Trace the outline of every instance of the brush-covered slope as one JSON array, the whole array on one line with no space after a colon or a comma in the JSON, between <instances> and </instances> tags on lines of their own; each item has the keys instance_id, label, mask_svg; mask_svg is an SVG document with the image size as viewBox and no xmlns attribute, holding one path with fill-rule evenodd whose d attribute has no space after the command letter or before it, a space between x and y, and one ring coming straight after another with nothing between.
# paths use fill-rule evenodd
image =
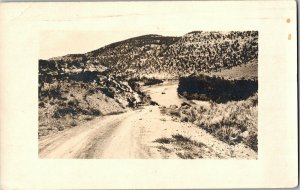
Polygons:
<instances>
[{"instance_id":1,"label":"brush-covered slope","mask_svg":"<svg viewBox=\"0 0 300 190\"><path fill-rule=\"evenodd\" d=\"M103 70L106 67L109 71L117 76L128 77L135 77L159 75L163 76L171 76L176 78L181 75L186 75L199 72L205 72L218 71L224 68L230 68L238 65L247 64L250 60L257 59L258 55L258 31L232 32L206 32L196 31L187 34L181 37L166 37L158 35L147 35L129 39L111 44L97 50L83 54L75 54L49 59L60 63L64 67L76 69L91 68Z\"/></svg>"},{"instance_id":2,"label":"brush-covered slope","mask_svg":"<svg viewBox=\"0 0 300 190\"><path fill-rule=\"evenodd\" d=\"M258 32L250 31L244 32L192 32L185 35L178 41L170 46L164 54L166 59L165 64L169 65L167 68L177 72L182 75L200 72L206 72L217 71L226 68L230 68L238 65L247 64L250 60L257 59L258 55Z\"/></svg>"}]
</instances>

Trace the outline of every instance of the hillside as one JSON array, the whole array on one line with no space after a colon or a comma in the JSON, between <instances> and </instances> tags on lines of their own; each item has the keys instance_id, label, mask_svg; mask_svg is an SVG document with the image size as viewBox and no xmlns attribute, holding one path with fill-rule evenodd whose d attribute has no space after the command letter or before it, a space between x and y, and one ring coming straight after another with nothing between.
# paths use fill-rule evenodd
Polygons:
<instances>
[{"instance_id":1,"label":"hillside","mask_svg":"<svg viewBox=\"0 0 300 190\"><path fill-rule=\"evenodd\" d=\"M228 69L222 69L221 71L213 72L210 74L213 75L223 77L229 79L239 79L243 78L246 79L257 80L258 78L258 61L257 59L253 59L246 64L239 65Z\"/></svg>"},{"instance_id":2,"label":"hillside","mask_svg":"<svg viewBox=\"0 0 300 190\"><path fill-rule=\"evenodd\" d=\"M246 31L248 32L192 32L185 35L178 41L170 46L168 50L165 53L166 62L172 69L183 75L200 72L205 72L218 71L224 68L230 68L239 65L246 64L249 60L257 59L258 55L258 32Z\"/></svg>"},{"instance_id":3,"label":"hillside","mask_svg":"<svg viewBox=\"0 0 300 190\"><path fill-rule=\"evenodd\" d=\"M201 71L204 72L217 71L223 68L230 68L239 65L246 64L249 60L257 59L258 55L258 32L253 31L237 32L200 32L195 31L187 34L181 37L166 37L158 35L146 35L137 37L114 43L85 54L74 54L50 59L49 61L59 62L65 68L75 68L79 69L83 68L101 70L106 67L110 72L117 76L128 77L154 76L159 74L163 76L176 78L181 75L186 75Z\"/></svg>"}]
</instances>

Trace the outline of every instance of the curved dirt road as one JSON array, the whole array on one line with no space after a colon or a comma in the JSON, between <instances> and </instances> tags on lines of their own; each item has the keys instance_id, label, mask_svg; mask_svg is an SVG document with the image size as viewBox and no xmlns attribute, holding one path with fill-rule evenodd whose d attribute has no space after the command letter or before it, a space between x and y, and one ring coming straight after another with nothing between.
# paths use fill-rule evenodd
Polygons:
<instances>
[{"instance_id":1,"label":"curved dirt road","mask_svg":"<svg viewBox=\"0 0 300 190\"><path fill-rule=\"evenodd\" d=\"M128 159L133 158L143 159L150 158L207 158L211 159L230 158L239 158L256 159L257 153L243 145L231 146L218 140L203 130L189 123L183 123L175 121L174 118L161 114L158 106L148 106L139 110L129 111L123 114L100 117L88 122L81 126L71 128L62 132L45 137L39 140L39 158L81 158L83 159L96 158ZM187 137L187 140L180 137Z\"/></svg>"},{"instance_id":2,"label":"curved dirt road","mask_svg":"<svg viewBox=\"0 0 300 190\"><path fill-rule=\"evenodd\" d=\"M73 128L66 130L61 133L51 135L39 140L39 154L40 158L102 158L104 154L104 150L107 150L107 147L112 140L116 138L115 132L120 129L120 125L125 121L125 118L134 115L134 110L129 112L118 115L114 115L97 118L84 124L84 125Z\"/></svg>"}]
</instances>

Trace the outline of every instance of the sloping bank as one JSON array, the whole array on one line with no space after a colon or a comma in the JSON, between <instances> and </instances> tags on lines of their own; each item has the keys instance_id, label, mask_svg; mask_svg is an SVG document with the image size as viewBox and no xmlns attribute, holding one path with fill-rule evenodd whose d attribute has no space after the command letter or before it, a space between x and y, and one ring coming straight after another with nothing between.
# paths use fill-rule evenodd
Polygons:
<instances>
[{"instance_id":1,"label":"sloping bank","mask_svg":"<svg viewBox=\"0 0 300 190\"><path fill-rule=\"evenodd\" d=\"M189 77L180 78L178 88L178 94L190 100L189 103L184 103L179 107L175 106L171 106L168 108L163 108L162 112L177 118L182 122L191 122L202 128L219 139L229 144L235 145L241 143L242 143L252 148L253 150L258 151L257 130L258 101L257 88L257 81L253 80L225 80L219 77L201 76L191 76Z\"/></svg>"}]
</instances>

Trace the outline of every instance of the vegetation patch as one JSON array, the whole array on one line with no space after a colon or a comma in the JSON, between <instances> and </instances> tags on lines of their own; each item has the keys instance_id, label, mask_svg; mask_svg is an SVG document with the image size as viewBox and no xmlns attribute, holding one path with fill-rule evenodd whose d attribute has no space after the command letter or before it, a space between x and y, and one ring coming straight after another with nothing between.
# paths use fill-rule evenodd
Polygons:
<instances>
[{"instance_id":1,"label":"vegetation patch","mask_svg":"<svg viewBox=\"0 0 300 190\"><path fill-rule=\"evenodd\" d=\"M163 151L165 151L165 153L170 153L174 152L179 158L186 159L203 158L203 155L206 150L204 150L208 147L204 144L200 142L193 140L189 137L184 136L180 134L176 134L172 135L172 138L167 138L165 137L157 139L154 141L163 145L158 146L157 148ZM167 147L165 146L170 146L171 144L173 147Z\"/></svg>"},{"instance_id":2,"label":"vegetation patch","mask_svg":"<svg viewBox=\"0 0 300 190\"><path fill-rule=\"evenodd\" d=\"M182 106L178 108L174 107L166 108L161 108L161 112L171 116L179 118L181 122L191 122L204 129L211 134L221 140L231 145L235 145L239 143L243 143L247 145L254 150L258 151L257 144L258 146L257 133L258 135L257 124L258 98L256 93L255 95L245 100L241 101L234 101L228 102L224 104L219 104L212 102L207 103L209 104L199 104L188 106ZM184 139L180 136L174 136L177 140L182 141Z\"/></svg>"},{"instance_id":3,"label":"vegetation patch","mask_svg":"<svg viewBox=\"0 0 300 190\"><path fill-rule=\"evenodd\" d=\"M163 80L152 78L145 78L143 79L144 85L145 86L146 86L158 84L163 83Z\"/></svg>"},{"instance_id":4,"label":"vegetation patch","mask_svg":"<svg viewBox=\"0 0 300 190\"><path fill-rule=\"evenodd\" d=\"M153 142L155 142L163 144L169 144L174 140L170 138L166 138L164 137L162 138L157 139Z\"/></svg>"},{"instance_id":5,"label":"vegetation patch","mask_svg":"<svg viewBox=\"0 0 300 190\"><path fill-rule=\"evenodd\" d=\"M200 100L207 101L211 100L220 103L224 103L230 101L235 101L242 100L246 99L256 93L258 89L258 84L257 80L226 80L221 77L210 76L206 75L201 75L197 76L182 77L179 79L178 94L190 100Z\"/></svg>"}]
</instances>

